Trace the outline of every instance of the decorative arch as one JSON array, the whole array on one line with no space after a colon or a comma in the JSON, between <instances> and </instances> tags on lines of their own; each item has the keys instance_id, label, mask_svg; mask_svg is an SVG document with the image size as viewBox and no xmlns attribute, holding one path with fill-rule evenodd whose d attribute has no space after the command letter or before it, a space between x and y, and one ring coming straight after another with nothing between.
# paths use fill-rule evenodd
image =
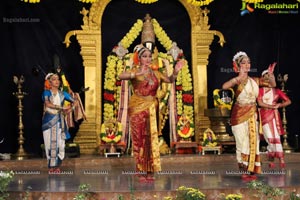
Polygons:
<instances>
[{"instance_id":1,"label":"decorative arch","mask_svg":"<svg viewBox=\"0 0 300 200\"><path fill-rule=\"evenodd\" d=\"M89 11L84 8L79 12L83 15L83 25L81 26L82 30L71 30L66 34L64 42L67 48L71 44L70 37L75 35L81 47L80 53L83 59L84 73L84 81L85 87L91 88L85 94L85 105L87 120L82 123L78 132L75 138L75 142L79 143L82 154L92 154L97 153L97 149L100 143L99 139L99 135L101 131L102 115L102 105L101 94L103 93L101 84L105 83L103 82L101 73L105 66L102 66L102 32L101 28L102 18L105 9L112 0L103 0L93 3ZM186 10L190 18L191 26L191 61L193 81L194 103L195 133L196 142L197 140L198 142L204 130L210 125L208 118L204 116L204 111L207 107L207 72L208 58L211 52L209 47L211 43L216 35L219 37L219 42L222 47L225 42L224 37L219 31L213 30L209 30L208 17L209 10L199 8L187 3L186 0L179 0Z\"/></svg>"}]
</instances>

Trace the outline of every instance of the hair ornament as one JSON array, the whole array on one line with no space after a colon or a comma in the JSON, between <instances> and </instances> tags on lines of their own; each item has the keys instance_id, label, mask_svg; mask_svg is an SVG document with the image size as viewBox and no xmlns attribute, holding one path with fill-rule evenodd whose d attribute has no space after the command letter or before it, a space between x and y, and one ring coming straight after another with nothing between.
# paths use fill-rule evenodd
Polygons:
<instances>
[{"instance_id":1,"label":"hair ornament","mask_svg":"<svg viewBox=\"0 0 300 200\"><path fill-rule=\"evenodd\" d=\"M243 56L244 57L248 57L246 53L241 51L240 51L238 52L237 52L234 56L232 60L235 62L237 59Z\"/></svg>"},{"instance_id":2,"label":"hair ornament","mask_svg":"<svg viewBox=\"0 0 300 200\"><path fill-rule=\"evenodd\" d=\"M268 73L269 73L269 72L268 68L267 70L264 70L261 75L263 76Z\"/></svg>"},{"instance_id":3,"label":"hair ornament","mask_svg":"<svg viewBox=\"0 0 300 200\"><path fill-rule=\"evenodd\" d=\"M137 45L134 49L134 52L137 52L138 53L138 57L139 57L147 50L151 52L151 50L146 47L142 44Z\"/></svg>"},{"instance_id":4,"label":"hair ornament","mask_svg":"<svg viewBox=\"0 0 300 200\"><path fill-rule=\"evenodd\" d=\"M45 78L45 80L47 80L53 75L55 74L53 73L48 73Z\"/></svg>"}]
</instances>

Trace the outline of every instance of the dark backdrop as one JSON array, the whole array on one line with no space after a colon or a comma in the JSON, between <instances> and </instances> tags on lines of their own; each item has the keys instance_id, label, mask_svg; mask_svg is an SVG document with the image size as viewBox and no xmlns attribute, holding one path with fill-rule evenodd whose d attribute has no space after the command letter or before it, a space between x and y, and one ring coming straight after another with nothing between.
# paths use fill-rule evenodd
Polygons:
<instances>
[{"instance_id":1,"label":"dark backdrop","mask_svg":"<svg viewBox=\"0 0 300 200\"><path fill-rule=\"evenodd\" d=\"M42 108L41 94L43 90L44 74L53 69L53 55L58 54L63 69L74 91L78 91L84 84L84 73L80 51L80 46L74 37L71 38L73 44L67 49L63 43L65 35L68 31L81 29L82 17L79 12L83 6L89 9L90 4L81 3L76 0L43 0L38 4L27 4L17 0L6 0L0 2L0 14L2 19L0 36L1 40L0 95L1 114L0 127L0 137L5 139L0 146L0 152L15 153L18 146L17 142L18 132L17 99L11 94L16 91L16 86L12 80L13 75L24 75L26 79L22 89L29 94L24 98L24 112L23 121L24 125L25 147L26 151L37 155L41 154L40 145L43 141L41 127ZM213 107L212 96L213 89L221 87L222 83L234 75L231 69L232 57L238 50L246 51L251 58L253 71L250 75L257 76L271 63L275 61L278 63L275 69L275 75L289 73L287 88L293 103L287 109L287 114L289 138L291 145L295 146L295 135L299 133L299 107L300 97L297 93L300 84L297 71L299 49L300 21L299 14L270 14L262 10L256 10L252 13L240 16L241 0L215 0L207 7L210 11L209 18L210 29L222 32L226 41L224 47L219 46L217 36L211 46L211 54L209 58L208 73L208 88L209 96L208 103L209 107ZM103 66L105 66L105 59L114 45L118 43L137 19L141 19L148 13L159 22L171 39L177 42L179 47L183 49L189 62L190 60L190 26L187 13L178 1L160 0L156 3L148 5L143 5L136 3L132 0L114 0L108 6L104 13L102 26L103 36ZM71 130L73 138L76 134L77 128ZM135 43L140 42L139 37Z\"/></svg>"}]
</instances>

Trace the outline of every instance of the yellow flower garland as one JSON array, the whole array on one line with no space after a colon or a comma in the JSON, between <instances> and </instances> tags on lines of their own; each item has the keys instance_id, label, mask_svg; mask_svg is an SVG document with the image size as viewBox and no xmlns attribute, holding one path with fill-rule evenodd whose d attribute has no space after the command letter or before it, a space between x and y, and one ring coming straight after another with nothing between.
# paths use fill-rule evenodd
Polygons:
<instances>
[{"instance_id":1,"label":"yellow flower garland","mask_svg":"<svg viewBox=\"0 0 300 200\"><path fill-rule=\"evenodd\" d=\"M189 3L195 6L202 6L210 4L213 0L187 0L187 3ZM134 0L137 2L143 4L151 4L156 2L159 0ZM20 0L23 1L26 3L40 3L40 0ZM254 3L263 2L263 0L242 0L248 3ZM87 3L94 3L100 0L79 0L80 2Z\"/></svg>"},{"instance_id":2,"label":"yellow flower garland","mask_svg":"<svg viewBox=\"0 0 300 200\"><path fill-rule=\"evenodd\" d=\"M137 2L143 4L149 4L159 1L157 0L134 0Z\"/></svg>"},{"instance_id":3,"label":"yellow flower garland","mask_svg":"<svg viewBox=\"0 0 300 200\"><path fill-rule=\"evenodd\" d=\"M23 1L26 3L40 3L40 0L20 0Z\"/></svg>"},{"instance_id":4,"label":"yellow flower garland","mask_svg":"<svg viewBox=\"0 0 300 200\"><path fill-rule=\"evenodd\" d=\"M78 0L84 3L93 3L99 1L97 0Z\"/></svg>"},{"instance_id":5,"label":"yellow flower garland","mask_svg":"<svg viewBox=\"0 0 300 200\"><path fill-rule=\"evenodd\" d=\"M121 41L121 45L125 48L127 49L133 42L138 36L142 30L143 26L143 21L139 19L138 19L136 23L134 23L134 24L127 34L124 37Z\"/></svg>"},{"instance_id":6,"label":"yellow flower garland","mask_svg":"<svg viewBox=\"0 0 300 200\"><path fill-rule=\"evenodd\" d=\"M156 19L152 19L152 23L154 28L154 32L157 37L159 41L162 45L167 51L171 49L172 45L172 40L170 40L170 39L163 29L157 21Z\"/></svg>"},{"instance_id":7,"label":"yellow flower garland","mask_svg":"<svg viewBox=\"0 0 300 200\"><path fill-rule=\"evenodd\" d=\"M187 3L189 3L195 6L200 6L198 7L208 5L214 0L187 0Z\"/></svg>"},{"instance_id":8,"label":"yellow flower garland","mask_svg":"<svg viewBox=\"0 0 300 200\"><path fill-rule=\"evenodd\" d=\"M101 140L105 142L106 143L117 143L121 140L122 134L122 124L120 122L116 122L117 124L117 133L114 134L114 138L109 138L107 135L106 130L107 126L106 128L106 123L103 123L101 126L101 132L100 136Z\"/></svg>"},{"instance_id":9,"label":"yellow flower garland","mask_svg":"<svg viewBox=\"0 0 300 200\"><path fill-rule=\"evenodd\" d=\"M247 3L261 3L265 0L241 0Z\"/></svg>"}]
</instances>

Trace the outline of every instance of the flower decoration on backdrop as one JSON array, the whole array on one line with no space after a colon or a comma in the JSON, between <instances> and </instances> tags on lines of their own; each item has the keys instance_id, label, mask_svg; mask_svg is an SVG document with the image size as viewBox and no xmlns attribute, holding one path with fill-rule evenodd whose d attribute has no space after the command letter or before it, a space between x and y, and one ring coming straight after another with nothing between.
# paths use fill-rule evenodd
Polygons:
<instances>
[{"instance_id":1,"label":"flower decoration on backdrop","mask_svg":"<svg viewBox=\"0 0 300 200\"><path fill-rule=\"evenodd\" d=\"M192 137L194 134L194 124L187 115L183 114L179 119L177 125L177 132L179 136L180 137L184 139L188 139Z\"/></svg>"},{"instance_id":2,"label":"flower decoration on backdrop","mask_svg":"<svg viewBox=\"0 0 300 200\"><path fill-rule=\"evenodd\" d=\"M26 3L40 3L40 0L20 0Z\"/></svg>"},{"instance_id":3,"label":"flower decoration on backdrop","mask_svg":"<svg viewBox=\"0 0 300 200\"><path fill-rule=\"evenodd\" d=\"M265 0L242 0L243 2L248 3L261 3Z\"/></svg>"},{"instance_id":4,"label":"flower decoration on backdrop","mask_svg":"<svg viewBox=\"0 0 300 200\"><path fill-rule=\"evenodd\" d=\"M212 2L214 1L212 0L187 0L187 3L189 3L195 6L199 7L208 5Z\"/></svg>"},{"instance_id":5,"label":"flower decoration on backdrop","mask_svg":"<svg viewBox=\"0 0 300 200\"><path fill-rule=\"evenodd\" d=\"M143 4L149 4L157 2L159 0L134 0L137 2Z\"/></svg>"},{"instance_id":6,"label":"flower decoration on backdrop","mask_svg":"<svg viewBox=\"0 0 300 200\"><path fill-rule=\"evenodd\" d=\"M122 124L114 119L109 119L111 120L108 120L101 125L101 132L100 137L103 142L108 143L117 143L121 140L122 134Z\"/></svg>"},{"instance_id":7,"label":"flower decoration on backdrop","mask_svg":"<svg viewBox=\"0 0 300 200\"><path fill-rule=\"evenodd\" d=\"M206 6L213 2L215 0L186 0L187 2L188 3L194 6L200 7L202 6ZM141 4L151 4L159 1L157 0L135 0L135 2L137 2ZM242 2L249 3L261 3L265 0L241 0ZM26 3L40 3L40 0L20 0ZM87 3L94 3L100 0L79 0L80 2Z\"/></svg>"},{"instance_id":8,"label":"flower decoration on backdrop","mask_svg":"<svg viewBox=\"0 0 300 200\"><path fill-rule=\"evenodd\" d=\"M224 108L228 108L226 109L231 110L233 102L233 100L234 92L232 88L229 88L228 91L230 91L232 95L232 99L231 97L226 97L226 99L221 98L219 93L220 93L221 90L219 89L215 89L213 92L214 105L215 107Z\"/></svg>"},{"instance_id":9,"label":"flower decoration on backdrop","mask_svg":"<svg viewBox=\"0 0 300 200\"><path fill-rule=\"evenodd\" d=\"M213 131L209 128L207 128L204 132L203 137L203 141L202 146L214 147L218 145L218 141Z\"/></svg>"}]
</instances>

